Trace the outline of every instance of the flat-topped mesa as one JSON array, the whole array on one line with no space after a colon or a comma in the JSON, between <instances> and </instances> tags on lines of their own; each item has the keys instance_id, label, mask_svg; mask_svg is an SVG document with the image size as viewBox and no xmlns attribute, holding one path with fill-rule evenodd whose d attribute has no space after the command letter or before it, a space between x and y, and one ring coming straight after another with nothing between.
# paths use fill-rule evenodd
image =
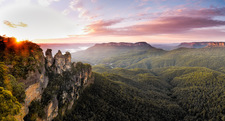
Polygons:
<instances>
[{"instance_id":1,"label":"flat-topped mesa","mask_svg":"<svg viewBox=\"0 0 225 121\"><path fill-rule=\"evenodd\" d=\"M119 43L111 42L109 43L96 44L95 46L107 46L122 47L153 47L151 45L145 42L130 43L122 42Z\"/></svg>"},{"instance_id":2,"label":"flat-topped mesa","mask_svg":"<svg viewBox=\"0 0 225 121\"><path fill-rule=\"evenodd\" d=\"M210 47L225 47L225 42L191 42L189 43L182 43L177 47L195 48L199 48Z\"/></svg>"},{"instance_id":3,"label":"flat-topped mesa","mask_svg":"<svg viewBox=\"0 0 225 121\"><path fill-rule=\"evenodd\" d=\"M206 47L225 47L225 42L212 42L207 44L209 45Z\"/></svg>"},{"instance_id":4,"label":"flat-topped mesa","mask_svg":"<svg viewBox=\"0 0 225 121\"><path fill-rule=\"evenodd\" d=\"M59 49L58 51L54 57L53 59L52 55L52 51L51 49L47 49L46 53L46 57L47 67L55 67L51 69L53 69L53 71L54 71L59 74L60 74L64 71L72 69L71 68L71 54L68 52L67 52L63 55L61 51Z\"/></svg>"}]
</instances>

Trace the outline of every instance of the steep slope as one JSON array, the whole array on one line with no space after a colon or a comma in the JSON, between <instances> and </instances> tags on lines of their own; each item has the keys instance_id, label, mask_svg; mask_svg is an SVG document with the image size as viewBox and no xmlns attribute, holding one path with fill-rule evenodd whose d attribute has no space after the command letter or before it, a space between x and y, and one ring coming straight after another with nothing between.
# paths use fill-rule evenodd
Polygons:
<instances>
[{"instance_id":1,"label":"steep slope","mask_svg":"<svg viewBox=\"0 0 225 121\"><path fill-rule=\"evenodd\" d=\"M16 104L17 99L22 104L22 108L15 111L11 116L18 115L15 117L19 120L37 120L35 119L44 120L51 120L58 115L62 115L73 106L74 101L78 99L79 95L86 86L93 82L91 68L90 64L84 64L80 62L75 63L71 63L71 54L67 52L64 56L60 51L53 57L50 48L46 52L46 56L45 58L42 50L38 45L28 41L25 41L17 43L15 38L4 37L0 37L0 62L0 71L5 73L0 78L0 86L5 89L11 93L13 97L12 96L13 100ZM6 108L1 111L6 112ZM27 116L24 118L25 114Z\"/></svg>"},{"instance_id":2,"label":"steep slope","mask_svg":"<svg viewBox=\"0 0 225 121\"><path fill-rule=\"evenodd\" d=\"M71 111L62 118L56 118L56 120L71 120L69 121L78 120L155 120L159 121L178 120L183 120L187 121L192 120L224 120L224 103L225 92L224 88L225 82L225 74L209 69L201 67L170 67L150 70L138 69L123 69L119 68L115 69L111 69L98 66L93 69L96 71L100 70L104 73L100 74L95 74L95 83L85 90L81 97L74 106Z\"/></svg>"},{"instance_id":3,"label":"steep slope","mask_svg":"<svg viewBox=\"0 0 225 121\"><path fill-rule=\"evenodd\" d=\"M95 79L95 83L85 90L80 99L78 99L77 104L73 107L72 111L66 114L63 119L56 119L59 120L75 121L86 120L93 120L97 121L102 120L113 121L118 120L122 121L133 120L150 120L155 121L153 120L162 121L166 120L168 121L177 120L181 120L185 116L185 112L167 95L153 90L149 90L141 89L136 85L132 84L128 82L133 81L133 80L126 78L113 74L104 74L102 75L98 74L94 74ZM151 78L148 79L151 81Z\"/></svg>"}]
</instances>

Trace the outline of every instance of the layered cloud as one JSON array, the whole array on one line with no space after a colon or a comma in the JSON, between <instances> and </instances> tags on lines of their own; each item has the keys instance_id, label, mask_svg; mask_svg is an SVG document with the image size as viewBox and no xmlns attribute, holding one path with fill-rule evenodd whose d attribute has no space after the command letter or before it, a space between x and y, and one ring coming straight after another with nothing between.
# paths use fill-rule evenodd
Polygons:
<instances>
[{"instance_id":1,"label":"layered cloud","mask_svg":"<svg viewBox=\"0 0 225 121\"><path fill-rule=\"evenodd\" d=\"M225 26L225 21L223 20L215 19L215 17L221 16L225 16L225 8L211 8L211 9L189 10L171 11L167 11L163 13L161 13L159 17L153 20L151 20L144 22L139 23L129 26L121 28L112 28L112 26L121 22L123 22L121 20L99 21L89 25L85 28L85 31L89 33L91 35L109 35L138 36L147 35L170 34L174 34L181 33L190 32L196 29L206 28L213 27L220 27Z\"/></svg>"},{"instance_id":2,"label":"layered cloud","mask_svg":"<svg viewBox=\"0 0 225 121\"><path fill-rule=\"evenodd\" d=\"M225 1L219 0L165 0L0 0L0 33L14 36L20 36L26 38L26 37L34 39L50 39L55 38L57 39L62 38L67 41L73 41L78 40L83 41L84 36L92 40L104 40L113 41L114 36L117 40L128 41L133 38L140 40L137 38L144 39L143 41L148 41L152 39L159 40L166 39L170 40L177 39L188 39L192 40L200 38L204 39L213 38L225 38ZM124 39L129 37L129 40Z\"/></svg>"}]
</instances>

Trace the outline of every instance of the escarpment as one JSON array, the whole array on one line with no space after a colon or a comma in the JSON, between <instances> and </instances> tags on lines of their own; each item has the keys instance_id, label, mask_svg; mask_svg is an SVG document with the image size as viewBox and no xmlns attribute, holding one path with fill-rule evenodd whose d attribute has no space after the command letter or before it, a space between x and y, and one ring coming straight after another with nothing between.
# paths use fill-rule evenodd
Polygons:
<instances>
[{"instance_id":1,"label":"escarpment","mask_svg":"<svg viewBox=\"0 0 225 121\"><path fill-rule=\"evenodd\" d=\"M45 60L43 70L44 74L39 77L45 78L43 80L39 79L37 83L29 86L26 91L27 97L31 97L28 104L23 107L26 109L24 114L28 114L24 118L24 120L30 120L34 118L45 121L50 121L57 116L62 116L66 111L71 109L74 103L74 101L78 99L80 94L85 87L91 83L93 83L92 72L91 66L88 64L84 64L80 62L75 63L75 62L71 63L71 55L68 51L64 54L59 50L54 57L53 57L51 48L46 50L44 60ZM28 107L32 111L28 111ZM46 84L41 84L42 81ZM35 92L36 95L32 94ZM30 103L33 101L35 103ZM37 111L37 107L39 107L38 109ZM36 109L35 111L32 109ZM20 116L23 117L24 115Z\"/></svg>"}]
</instances>

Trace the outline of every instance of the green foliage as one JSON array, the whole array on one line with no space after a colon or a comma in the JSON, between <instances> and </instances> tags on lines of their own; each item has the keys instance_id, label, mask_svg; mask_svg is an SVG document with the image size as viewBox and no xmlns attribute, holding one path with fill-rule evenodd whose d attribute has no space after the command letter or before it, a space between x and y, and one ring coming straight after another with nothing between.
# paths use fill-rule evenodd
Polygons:
<instances>
[{"instance_id":1,"label":"green foliage","mask_svg":"<svg viewBox=\"0 0 225 121\"><path fill-rule=\"evenodd\" d=\"M0 53L0 61L4 62L6 65L10 65L11 66L10 71L11 74L18 79L26 79L29 71L35 71L35 69L39 69L40 67L40 63L43 56L42 54L42 50L38 45L28 41L22 41L24 42L16 43L8 43L0 44L0 48L4 48Z\"/></svg>"},{"instance_id":2,"label":"green foliage","mask_svg":"<svg viewBox=\"0 0 225 121\"><path fill-rule=\"evenodd\" d=\"M29 114L24 117L24 120L27 121L37 121L35 120L39 117L42 118L46 116L45 112L44 111L44 107L41 103L40 101L36 100L34 101L32 101L29 107Z\"/></svg>"},{"instance_id":3,"label":"green foliage","mask_svg":"<svg viewBox=\"0 0 225 121\"><path fill-rule=\"evenodd\" d=\"M74 56L74 61L80 61L89 63L94 65L97 64L108 63L106 64L115 63L115 61L118 61L117 58L118 57L120 58L118 59L124 60L123 62L119 63L121 65L116 67L122 67L130 65L139 61L140 60L150 56L158 55L164 53L164 51L160 49L156 49L151 47L139 47L119 46L94 46L84 51L78 52L71 55ZM133 56L137 57L135 59L133 58L131 59L129 58ZM146 56L141 56L143 55L148 55ZM149 55L145 54L148 53Z\"/></svg>"},{"instance_id":4,"label":"green foliage","mask_svg":"<svg viewBox=\"0 0 225 121\"><path fill-rule=\"evenodd\" d=\"M225 102L224 103L225 95L225 74L210 69L197 67L171 67L169 68L159 69L155 71L165 79L169 79L168 80L174 87L172 90L172 94L171 96L176 99L177 103L189 114L183 119L186 120L223 120L225 108L224 106Z\"/></svg>"},{"instance_id":5,"label":"green foliage","mask_svg":"<svg viewBox=\"0 0 225 121\"><path fill-rule=\"evenodd\" d=\"M7 73L10 71L8 71L8 67L7 66L6 67L4 63L0 62L0 86L3 87L8 90L12 92L10 93L14 94L12 95L16 97L19 102L24 102L25 97L26 97L25 93L24 84L18 82L15 78L15 77Z\"/></svg>"},{"instance_id":6,"label":"green foliage","mask_svg":"<svg viewBox=\"0 0 225 121\"><path fill-rule=\"evenodd\" d=\"M98 74L94 74L95 83L85 90L73 108L71 112L67 113L63 118L63 120L97 120L95 121L102 120L150 120L148 119L155 120L167 120L182 119L185 113L176 103L174 103L170 97L163 93L154 91L154 89L148 90L138 88L141 85L135 85L135 83L130 83L131 79L125 78L115 74L104 74L102 75Z\"/></svg>"},{"instance_id":7,"label":"green foliage","mask_svg":"<svg viewBox=\"0 0 225 121\"><path fill-rule=\"evenodd\" d=\"M11 120L13 120L11 121L16 120L13 116L17 115L20 111L21 105L17 100L12 94L10 91L6 90L2 87L0 87L0 113L1 111L0 116L0 120L2 121Z\"/></svg>"},{"instance_id":8,"label":"green foliage","mask_svg":"<svg viewBox=\"0 0 225 121\"><path fill-rule=\"evenodd\" d=\"M19 82L15 79L16 78L11 75L9 75L10 81L11 79L12 91L13 89L12 93L17 99L19 102L24 102L24 100L26 96L24 87L25 87L23 83L17 83Z\"/></svg>"},{"instance_id":9,"label":"green foliage","mask_svg":"<svg viewBox=\"0 0 225 121\"><path fill-rule=\"evenodd\" d=\"M145 49L136 49L132 48L128 49L122 49L107 47L104 48L104 51L101 50L93 47L88 50L76 53L75 57L83 61L88 62L94 65L97 64L104 64L112 68L118 67L130 69L133 68L138 68L151 69L167 67L173 66L177 66L182 67L180 66L193 67L206 67L211 69L218 70L222 67L225 67L225 52L224 54L225 49L224 47L212 48L202 48L196 49L180 48L175 50L169 51L164 51L159 49L153 48L149 49L143 48Z\"/></svg>"},{"instance_id":10,"label":"green foliage","mask_svg":"<svg viewBox=\"0 0 225 121\"><path fill-rule=\"evenodd\" d=\"M4 62L0 62L0 87L3 87L7 89L8 90L12 91L12 87L10 83L10 81L8 75L8 67L4 65L6 64L2 63Z\"/></svg>"}]
</instances>

